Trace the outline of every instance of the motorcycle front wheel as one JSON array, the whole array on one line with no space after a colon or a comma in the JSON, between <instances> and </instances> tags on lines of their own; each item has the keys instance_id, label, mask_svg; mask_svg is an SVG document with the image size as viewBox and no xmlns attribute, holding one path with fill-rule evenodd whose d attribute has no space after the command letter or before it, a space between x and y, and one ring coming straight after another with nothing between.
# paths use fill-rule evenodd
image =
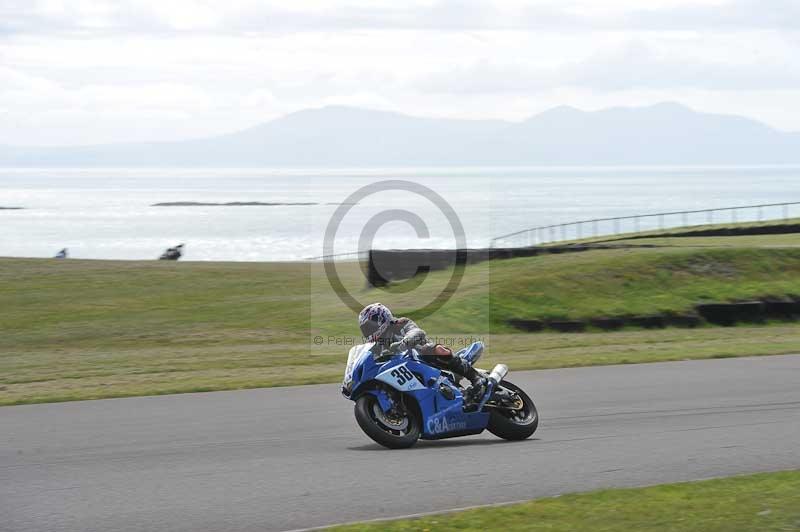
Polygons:
<instances>
[{"instance_id":1,"label":"motorcycle front wheel","mask_svg":"<svg viewBox=\"0 0 800 532\"><path fill-rule=\"evenodd\" d=\"M388 415L383 412L375 396L371 394L365 394L357 400L354 409L355 417L363 432L378 444L393 449L407 448L413 446L419 438L421 433L421 422L414 408L409 408L401 415Z\"/></svg>"},{"instance_id":2,"label":"motorcycle front wheel","mask_svg":"<svg viewBox=\"0 0 800 532\"><path fill-rule=\"evenodd\" d=\"M519 408L512 409L506 408L491 409L489 422L487 428L494 435L507 440L522 440L528 438L536 431L539 421L538 412L532 400L522 389L507 381L502 381L499 386L513 392L519 399L520 403Z\"/></svg>"}]
</instances>

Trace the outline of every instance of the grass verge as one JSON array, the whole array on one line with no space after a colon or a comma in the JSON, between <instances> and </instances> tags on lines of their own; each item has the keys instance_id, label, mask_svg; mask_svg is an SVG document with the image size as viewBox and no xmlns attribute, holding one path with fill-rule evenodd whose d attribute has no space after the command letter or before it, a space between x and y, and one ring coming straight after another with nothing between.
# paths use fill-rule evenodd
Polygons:
<instances>
[{"instance_id":1,"label":"grass verge","mask_svg":"<svg viewBox=\"0 0 800 532\"><path fill-rule=\"evenodd\" d=\"M1 259L0 264L0 405L328 382L339 380L349 346L357 341L354 314L333 292L320 264L297 263L192 263ZM724 300L769 295L800 294L800 248L777 248L605 250L487 262L468 267L460 285L441 309L419 322L431 334L456 348L476 336L488 343L487 365L500 361L510 364L511 370L800 352L800 325L792 323L737 327L571 334L545 333L533 335L517 332L506 323L509 318L580 318L592 316L685 311L701 300ZM435 297L450 278L452 271L431 272L420 286L408 294L398 285L383 290L367 289L357 263L340 263L340 278L349 291L364 302L379 300L391 306L400 315Z\"/></svg>"},{"instance_id":2,"label":"grass verge","mask_svg":"<svg viewBox=\"0 0 800 532\"><path fill-rule=\"evenodd\" d=\"M566 532L589 530L597 532L625 530L663 532L671 531L692 532L755 532L800 530L800 470L631 489L615 489L543 499L514 505L477 509L408 520L386 521L334 527L335 532L348 532L473 531L492 530Z\"/></svg>"}]
</instances>

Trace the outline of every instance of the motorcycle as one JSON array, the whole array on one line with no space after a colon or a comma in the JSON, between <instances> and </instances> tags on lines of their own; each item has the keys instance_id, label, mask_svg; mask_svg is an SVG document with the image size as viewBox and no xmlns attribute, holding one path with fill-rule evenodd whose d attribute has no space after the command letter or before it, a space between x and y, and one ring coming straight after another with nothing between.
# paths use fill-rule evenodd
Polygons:
<instances>
[{"instance_id":1,"label":"motorcycle","mask_svg":"<svg viewBox=\"0 0 800 532\"><path fill-rule=\"evenodd\" d=\"M342 386L342 395L355 402L354 411L357 422L364 433L380 445L394 449L411 447L420 439L431 440L478 434L486 430L499 437L508 440L520 440L530 437L538 428L539 416L533 401L521 388L505 380L508 370L507 366L498 363L491 372L477 369L486 379L486 390L480 397L467 399L458 375L425 362L415 348L402 351L384 350L374 342L354 346L349 353ZM465 359L474 366L484 351L482 342L476 342L454 354Z\"/></svg>"},{"instance_id":2,"label":"motorcycle","mask_svg":"<svg viewBox=\"0 0 800 532\"><path fill-rule=\"evenodd\" d=\"M177 261L182 257L184 244L179 244L177 247L169 248L165 251L159 256L159 260L166 260Z\"/></svg>"}]
</instances>

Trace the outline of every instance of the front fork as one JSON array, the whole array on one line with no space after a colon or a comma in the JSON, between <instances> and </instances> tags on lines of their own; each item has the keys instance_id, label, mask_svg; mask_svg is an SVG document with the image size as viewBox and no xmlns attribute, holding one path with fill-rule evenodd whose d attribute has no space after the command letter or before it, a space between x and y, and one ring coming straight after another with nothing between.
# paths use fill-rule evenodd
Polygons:
<instances>
[{"instance_id":1,"label":"front fork","mask_svg":"<svg viewBox=\"0 0 800 532\"><path fill-rule=\"evenodd\" d=\"M388 413L394 408L395 404L394 400L390 396L384 389L377 388L379 389L368 390L366 393L371 394L377 398L379 405L381 409L384 413Z\"/></svg>"},{"instance_id":2,"label":"front fork","mask_svg":"<svg viewBox=\"0 0 800 532\"><path fill-rule=\"evenodd\" d=\"M494 392L494 391L498 385L508 373L508 367L503 364L497 364L487 378L487 389L479 403L476 411L480 412Z\"/></svg>"},{"instance_id":3,"label":"front fork","mask_svg":"<svg viewBox=\"0 0 800 532\"><path fill-rule=\"evenodd\" d=\"M492 395L495 389L496 384L490 381L487 385L487 389L485 393L475 410L477 412L481 412L487 402Z\"/></svg>"}]
</instances>

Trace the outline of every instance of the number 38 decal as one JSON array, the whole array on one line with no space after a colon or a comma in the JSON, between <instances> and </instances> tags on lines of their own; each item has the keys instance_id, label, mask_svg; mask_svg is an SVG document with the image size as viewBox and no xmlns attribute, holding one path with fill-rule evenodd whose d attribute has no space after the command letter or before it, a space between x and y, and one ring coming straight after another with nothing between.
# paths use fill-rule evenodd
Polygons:
<instances>
[{"instance_id":1,"label":"number 38 decal","mask_svg":"<svg viewBox=\"0 0 800 532\"><path fill-rule=\"evenodd\" d=\"M376 379L385 383L400 391L410 391L422 389L425 387L406 366L407 365L403 364L387 370L379 374Z\"/></svg>"},{"instance_id":2,"label":"number 38 decal","mask_svg":"<svg viewBox=\"0 0 800 532\"><path fill-rule=\"evenodd\" d=\"M415 378L413 374L410 372L406 366L401 366L391 371L391 376L395 378L398 386L401 386Z\"/></svg>"}]
</instances>

